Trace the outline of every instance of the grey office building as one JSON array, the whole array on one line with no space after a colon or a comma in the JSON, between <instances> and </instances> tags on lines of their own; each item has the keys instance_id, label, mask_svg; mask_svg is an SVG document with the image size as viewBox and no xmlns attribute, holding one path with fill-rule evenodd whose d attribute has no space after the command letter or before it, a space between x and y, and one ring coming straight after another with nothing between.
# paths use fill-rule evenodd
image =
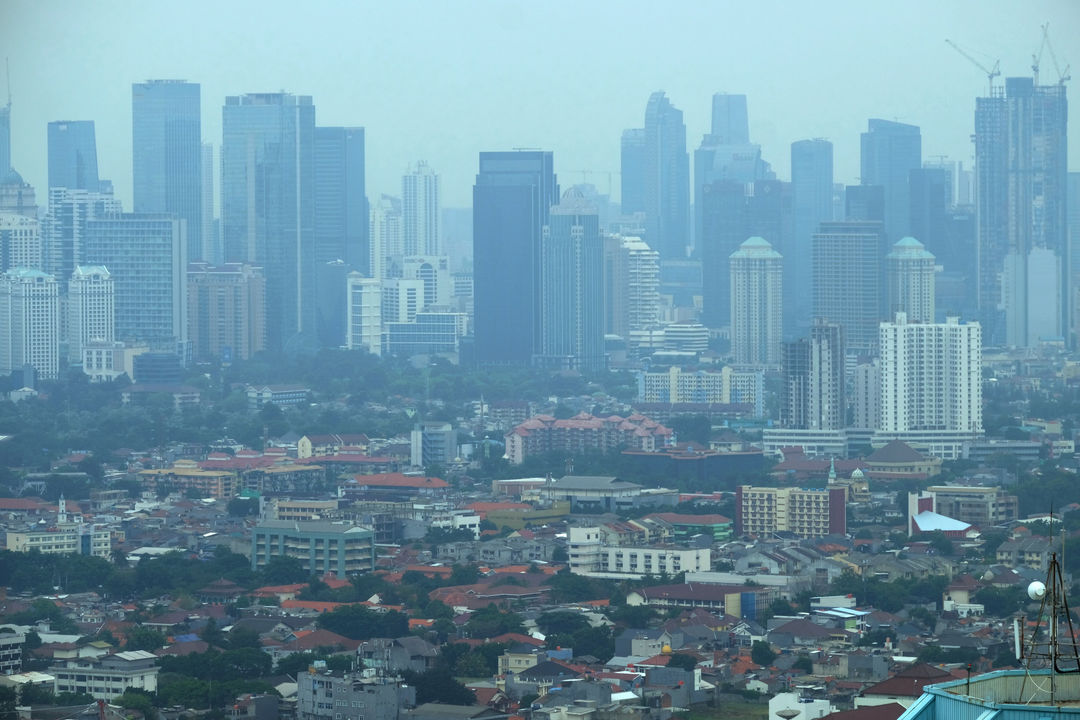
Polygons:
<instances>
[{"instance_id":1,"label":"grey office building","mask_svg":"<svg viewBox=\"0 0 1080 720\"><path fill-rule=\"evenodd\" d=\"M803 332L810 327L811 307L805 300L811 296L811 276L805 269L811 266L812 239L821 222L833 220L833 144L827 140L819 138L794 142L791 146L792 209L793 221L792 241L785 256L784 273L786 327Z\"/></svg>"},{"instance_id":2,"label":"grey office building","mask_svg":"<svg viewBox=\"0 0 1080 720\"><path fill-rule=\"evenodd\" d=\"M686 148L686 132L682 111L674 107L662 91L651 94L646 107L644 132L645 138L645 184L646 242L661 254L661 260L684 260L690 242L689 227L690 194L689 183L689 158Z\"/></svg>"},{"instance_id":3,"label":"grey office building","mask_svg":"<svg viewBox=\"0 0 1080 720\"><path fill-rule=\"evenodd\" d=\"M624 129L621 139L621 209L624 216L639 212L645 213L645 183L646 174L645 165L645 129Z\"/></svg>"},{"instance_id":4,"label":"grey office building","mask_svg":"<svg viewBox=\"0 0 1080 720\"><path fill-rule=\"evenodd\" d=\"M48 182L50 188L59 187L97 192L102 189L98 174L95 128L93 121L55 121L48 124Z\"/></svg>"},{"instance_id":5,"label":"grey office building","mask_svg":"<svg viewBox=\"0 0 1080 720\"><path fill-rule=\"evenodd\" d=\"M316 344L315 277L315 109L310 96L295 96L285 92L227 97L223 111L222 176L221 196L225 262L245 262L263 266L266 277L267 317L267 345L269 350L293 349Z\"/></svg>"},{"instance_id":6,"label":"grey office building","mask_svg":"<svg viewBox=\"0 0 1080 720\"><path fill-rule=\"evenodd\" d=\"M868 131L861 134L861 183L865 185L881 185L884 189L884 221L886 234L894 242L900 238L911 233L910 223L909 178L910 171L921 168L921 132L919 127L902 123L879 119L869 119Z\"/></svg>"},{"instance_id":7,"label":"grey office building","mask_svg":"<svg viewBox=\"0 0 1080 720\"><path fill-rule=\"evenodd\" d=\"M199 84L176 80L151 80L132 84L133 210L137 213L170 213L185 221L188 245L187 252L190 260L211 260L203 255L201 109Z\"/></svg>"},{"instance_id":8,"label":"grey office building","mask_svg":"<svg viewBox=\"0 0 1080 720\"><path fill-rule=\"evenodd\" d=\"M473 195L475 357L482 364L529 365L540 345L541 319L541 235L550 209L560 197L551 152L542 151L481 152Z\"/></svg>"},{"instance_id":9,"label":"grey office building","mask_svg":"<svg viewBox=\"0 0 1080 720\"><path fill-rule=\"evenodd\" d=\"M878 326L882 316L882 246L883 230L880 223L847 221L822 223L813 240L812 265L814 317L840 325L843 329L847 349L854 352L872 354L876 351L878 340Z\"/></svg>"},{"instance_id":10,"label":"grey office building","mask_svg":"<svg viewBox=\"0 0 1080 720\"><path fill-rule=\"evenodd\" d=\"M320 265L342 259L348 268L370 276L369 221L369 207L366 195L365 132L364 127L316 127L315 132L315 186L314 195L315 229L315 259Z\"/></svg>"}]
</instances>

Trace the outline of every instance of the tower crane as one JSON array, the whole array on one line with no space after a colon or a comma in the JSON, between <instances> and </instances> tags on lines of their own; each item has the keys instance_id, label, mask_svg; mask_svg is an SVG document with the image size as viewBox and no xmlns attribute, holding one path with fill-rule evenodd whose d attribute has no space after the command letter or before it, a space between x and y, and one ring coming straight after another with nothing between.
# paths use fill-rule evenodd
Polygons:
<instances>
[{"instance_id":1,"label":"tower crane","mask_svg":"<svg viewBox=\"0 0 1080 720\"><path fill-rule=\"evenodd\" d=\"M994 86L993 82L995 77L1000 76L1000 60L995 60L992 68L988 69L978 60L950 39L945 39L946 43L987 75L989 86L990 96L993 96L993 92Z\"/></svg>"},{"instance_id":2,"label":"tower crane","mask_svg":"<svg viewBox=\"0 0 1080 720\"><path fill-rule=\"evenodd\" d=\"M1048 35L1048 23L1042 24L1043 43L1049 52L1056 72L1058 76L1058 85L1063 85L1072 78L1069 73L1071 65L1067 64L1063 72L1060 67ZM1036 85L1038 83L1036 75Z\"/></svg>"}]
</instances>

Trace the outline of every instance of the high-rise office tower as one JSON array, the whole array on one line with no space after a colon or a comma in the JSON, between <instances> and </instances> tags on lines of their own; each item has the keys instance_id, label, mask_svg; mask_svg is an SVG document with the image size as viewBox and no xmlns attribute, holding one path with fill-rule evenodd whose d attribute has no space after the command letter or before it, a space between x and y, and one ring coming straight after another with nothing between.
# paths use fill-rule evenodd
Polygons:
<instances>
[{"instance_id":1,"label":"high-rise office tower","mask_svg":"<svg viewBox=\"0 0 1080 720\"><path fill-rule=\"evenodd\" d=\"M18 268L0 275L0 373L9 373L30 365L42 379L55 379L59 372L59 349L60 329L58 285L54 277L39 270Z\"/></svg>"},{"instance_id":2,"label":"high-rise office tower","mask_svg":"<svg viewBox=\"0 0 1080 720\"><path fill-rule=\"evenodd\" d=\"M93 121L55 121L48 124L48 176L49 188L59 187L97 192L103 190L98 174L95 128Z\"/></svg>"},{"instance_id":3,"label":"high-rise office tower","mask_svg":"<svg viewBox=\"0 0 1080 720\"><path fill-rule=\"evenodd\" d=\"M187 284L188 334L192 344L192 355L197 360L217 359L226 362L248 359L256 353L265 349L266 307L265 282L260 268L235 262L215 267L202 261L188 264L186 280Z\"/></svg>"},{"instance_id":4,"label":"high-rise office tower","mask_svg":"<svg viewBox=\"0 0 1080 720\"><path fill-rule=\"evenodd\" d=\"M540 296L541 276L541 235L551 207L558 201L559 193L551 152L538 151L482 152L473 192L475 353L479 363L528 365L540 346L541 314Z\"/></svg>"},{"instance_id":5,"label":"high-rise office tower","mask_svg":"<svg viewBox=\"0 0 1080 720\"><path fill-rule=\"evenodd\" d=\"M886 236L897 239L911 233L910 222L909 177L910 171L922 167L920 127L879 119L869 119L867 132L861 134L861 183L865 185L883 185L885 197L884 218Z\"/></svg>"},{"instance_id":6,"label":"high-rise office tower","mask_svg":"<svg viewBox=\"0 0 1080 720\"><path fill-rule=\"evenodd\" d=\"M222 217L225 261L253 263L262 267L266 277L267 349L281 350L291 343L315 345L315 242L314 181L315 109L310 96L296 96L282 92L227 97L223 111L222 174Z\"/></svg>"},{"instance_id":7,"label":"high-rise office tower","mask_svg":"<svg viewBox=\"0 0 1080 720\"><path fill-rule=\"evenodd\" d=\"M17 214L0 212L0 273L17 268L26 268L41 269L43 265L42 241L39 223L36 219Z\"/></svg>"},{"instance_id":8,"label":"high-rise office tower","mask_svg":"<svg viewBox=\"0 0 1080 720\"><path fill-rule=\"evenodd\" d=\"M645 130L641 128L624 130L621 139L621 208L623 215L631 215L639 212L644 213L646 208L646 157Z\"/></svg>"},{"instance_id":9,"label":"high-rise office tower","mask_svg":"<svg viewBox=\"0 0 1080 720\"><path fill-rule=\"evenodd\" d=\"M823 222L813 237L812 264L814 316L842 326L847 351L873 353L877 346L878 335L877 330L881 315L882 241L883 231L879 222Z\"/></svg>"},{"instance_id":10,"label":"high-rise office tower","mask_svg":"<svg viewBox=\"0 0 1080 720\"><path fill-rule=\"evenodd\" d=\"M11 136L10 132L11 124L11 103L9 94L7 103L2 107L0 107L0 178L4 178L12 168L11 149Z\"/></svg>"},{"instance_id":11,"label":"high-rise office tower","mask_svg":"<svg viewBox=\"0 0 1080 720\"><path fill-rule=\"evenodd\" d=\"M645 139L645 188L646 242L660 253L662 260L677 260L685 258L690 239L688 226L690 201L689 178L689 158L686 147L686 132L682 111L673 107L663 91L652 93L646 106L644 131Z\"/></svg>"},{"instance_id":12,"label":"high-rise office tower","mask_svg":"<svg viewBox=\"0 0 1080 720\"><path fill-rule=\"evenodd\" d=\"M1032 78L1007 78L1004 92L976 99L975 126L976 198L979 269L980 317L989 343L1030 347L1045 337L1068 339L1071 295L1071 261L1066 232L1067 134L1067 103L1064 85L1036 86ZM1050 313L1055 327L1050 329L1045 321ZM1047 272L1057 272L1056 279L1048 277ZM1004 308L1003 319L996 309Z\"/></svg>"},{"instance_id":13,"label":"high-rise office tower","mask_svg":"<svg viewBox=\"0 0 1080 720\"><path fill-rule=\"evenodd\" d=\"M747 96L740 94L730 94L721 92L713 95L712 100L712 110L711 133L719 145L735 145L746 144L750 143L747 104Z\"/></svg>"},{"instance_id":14,"label":"high-rise office tower","mask_svg":"<svg viewBox=\"0 0 1080 720\"><path fill-rule=\"evenodd\" d=\"M786 289L784 313L789 327L801 333L810 327L811 305L805 301L811 294L811 276L804 270L811 265L812 238L821 223L833 220L833 144L827 140L819 138L794 142L791 146L792 210L793 221L792 241L786 254L784 285Z\"/></svg>"},{"instance_id":15,"label":"high-rise office tower","mask_svg":"<svg viewBox=\"0 0 1080 720\"><path fill-rule=\"evenodd\" d=\"M881 434L924 433L982 433L981 330L979 323L960 323L956 317L939 324L910 324L903 313L898 313L893 322L880 323L880 370L881 376L880 429Z\"/></svg>"},{"instance_id":16,"label":"high-rise office tower","mask_svg":"<svg viewBox=\"0 0 1080 720\"><path fill-rule=\"evenodd\" d=\"M815 430L839 430L845 427L846 404L845 399L845 351L843 327L816 319L811 327L809 336L783 345L782 352L781 423L785 428Z\"/></svg>"},{"instance_id":17,"label":"high-rise office tower","mask_svg":"<svg viewBox=\"0 0 1080 720\"><path fill-rule=\"evenodd\" d=\"M783 276L783 257L762 237L750 237L730 256L731 318L731 341L734 364L741 367L766 368L778 368L781 363Z\"/></svg>"},{"instance_id":18,"label":"high-rise office tower","mask_svg":"<svg viewBox=\"0 0 1080 720\"><path fill-rule=\"evenodd\" d=\"M192 260L205 260L202 238L202 153L200 84L178 80L151 80L132 84L133 211L137 213L171 213L187 223L188 258Z\"/></svg>"},{"instance_id":19,"label":"high-rise office tower","mask_svg":"<svg viewBox=\"0 0 1080 720\"><path fill-rule=\"evenodd\" d=\"M597 371L605 368L603 305L603 249L596 208L588 205L580 191L570 190L563 197L560 203L552 207L541 240L541 343L535 358L536 365L553 369Z\"/></svg>"},{"instance_id":20,"label":"high-rise office tower","mask_svg":"<svg viewBox=\"0 0 1080 720\"><path fill-rule=\"evenodd\" d=\"M42 227L43 257L43 270L59 277L70 278L77 265L86 264L85 243L87 223L92 220L120 213L122 209L119 200L109 194L60 187L49 189L49 208Z\"/></svg>"},{"instance_id":21,"label":"high-rise office tower","mask_svg":"<svg viewBox=\"0 0 1080 720\"><path fill-rule=\"evenodd\" d=\"M88 343L113 343L115 339L115 285L109 270L103 266L81 265L76 267L68 282L67 305L68 319L66 337L69 363L81 363L83 359L83 350Z\"/></svg>"},{"instance_id":22,"label":"high-rise office tower","mask_svg":"<svg viewBox=\"0 0 1080 720\"><path fill-rule=\"evenodd\" d=\"M909 172L910 219L911 235L924 244L926 248L944 263L944 257L951 256L947 233L948 216L953 207L951 200L952 185L948 169L940 167L925 167ZM950 270L958 270L961 268L945 266ZM938 256L941 250L945 251L944 256Z\"/></svg>"},{"instance_id":23,"label":"high-rise office tower","mask_svg":"<svg viewBox=\"0 0 1080 720\"><path fill-rule=\"evenodd\" d=\"M935 256L926 250L922 243L912 237L906 237L894 244L892 251L886 257L887 301L887 314L894 317L897 312L904 312L909 322L916 323L935 323Z\"/></svg>"},{"instance_id":24,"label":"high-rise office tower","mask_svg":"<svg viewBox=\"0 0 1080 720\"><path fill-rule=\"evenodd\" d=\"M359 272L351 272L347 279L347 306L348 324L346 346L350 349L363 349L375 355L381 355L382 312L381 305L382 293L380 279L363 277Z\"/></svg>"},{"instance_id":25,"label":"high-rise office tower","mask_svg":"<svg viewBox=\"0 0 1080 720\"><path fill-rule=\"evenodd\" d=\"M84 259L86 264L104 265L112 275L115 286L115 330L117 339L147 342L156 349L167 352L186 352L188 321L187 288L186 223L173 215L161 214L130 214L124 213L91 220L86 223Z\"/></svg>"},{"instance_id":26,"label":"high-rise office tower","mask_svg":"<svg viewBox=\"0 0 1080 720\"><path fill-rule=\"evenodd\" d=\"M220 240L215 230L214 179L216 168L214 161L214 147L212 143L202 143L200 168L201 172L200 191L201 223L200 237L202 242L201 256L211 263L220 263L222 252Z\"/></svg>"},{"instance_id":27,"label":"high-rise office tower","mask_svg":"<svg viewBox=\"0 0 1080 720\"><path fill-rule=\"evenodd\" d=\"M370 222L371 252L370 266L372 276L378 279L385 279L402 277L404 257L402 204L399 198L383 194L372 209Z\"/></svg>"},{"instance_id":28,"label":"high-rise office tower","mask_svg":"<svg viewBox=\"0 0 1080 720\"><path fill-rule=\"evenodd\" d=\"M411 168L402 178L403 243L405 256L420 255L435 256L440 255L439 219L440 213L440 177L424 162L419 162L415 169Z\"/></svg>"},{"instance_id":29,"label":"high-rise office tower","mask_svg":"<svg viewBox=\"0 0 1080 720\"><path fill-rule=\"evenodd\" d=\"M883 185L864 185L847 185L844 194L844 208L843 219L854 221L884 223L885 211L885 190Z\"/></svg>"},{"instance_id":30,"label":"high-rise office tower","mask_svg":"<svg viewBox=\"0 0 1080 720\"><path fill-rule=\"evenodd\" d=\"M320 265L342 259L348 269L371 274L369 208L366 192L365 128L361 127L317 127L315 131L315 214L316 262Z\"/></svg>"}]
</instances>

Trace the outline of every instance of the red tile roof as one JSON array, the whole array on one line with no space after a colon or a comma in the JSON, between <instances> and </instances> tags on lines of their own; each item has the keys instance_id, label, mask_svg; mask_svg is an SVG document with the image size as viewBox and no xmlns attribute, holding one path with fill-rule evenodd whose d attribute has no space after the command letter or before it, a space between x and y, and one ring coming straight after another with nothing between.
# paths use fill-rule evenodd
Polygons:
<instances>
[{"instance_id":1,"label":"red tile roof","mask_svg":"<svg viewBox=\"0 0 1080 720\"><path fill-rule=\"evenodd\" d=\"M385 473L370 475L354 475L354 481L357 485L367 487L383 487L427 489L445 489L450 486L443 480L437 477L409 476L402 473Z\"/></svg>"}]
</instances>

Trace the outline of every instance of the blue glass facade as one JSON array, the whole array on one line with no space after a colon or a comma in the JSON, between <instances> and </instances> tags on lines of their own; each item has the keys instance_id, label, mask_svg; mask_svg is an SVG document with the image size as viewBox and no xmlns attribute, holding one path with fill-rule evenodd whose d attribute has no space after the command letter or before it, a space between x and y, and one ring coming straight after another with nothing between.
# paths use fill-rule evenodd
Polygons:
<instances>
[{"instance_id":1,"label":"blue glass facade","mask_svg":"<svg viewBox=\"0 0 1080 720\"><path fill-rule=\"evenodd\" d=\"M271 351L315 342L315 281L314 184L315 108L310 97L281 93L228 96L223 111L222 178L222 216L225 262L250 262L264 267L266 278L267 318L267 346Z\"/></svg>"},{"instance_id":2,"label":"blue glass facade","mask_svg":"<svg viewBox=\"0 0 1080 720\"><path fill-rule=\"evenodd\" d=\"M102 189L98 174L95 127L93 121L55 121L48 124L48 182L50 188L59 187L97 192Z\"/></svg>"},{"instance_id":3,"label":"blue glass facade","mask_svg":"<svg viewBox=\"0 0 1080 720\"><path fill-rule=\"evenodd\" d=\"M644 133L645 137L645 187L646 241L651 248L659 252L662 260L671 259L676 260L685 258L690 239L689 230L689 158L686 147L686 132L682 111L674 107L662 91L651 94L646 108Z\"/></svg>"},{"instance_id":4,"label":"blue glass facade","mask_svg":"<svg viewBox=\"0 0 1080 720\"><path fill-rule=\"evenodd\" d=\"M155 80L132 84L133 210L138 213L170 213L186 221L188 256L191 260L210 260L202 256L201 137L200 85L174 80Z\"/></svg>"},{"instance_id":5,"label":"blue glass facade","mask_svg":"<svg viewBox=\"0 0 1080 720\"><path fill-rule=\"evenodd\" d=\"M350 270L356 270L370 277L369 212L365 181L365 130L361 127L317 127L315 131L315 186L314 195L316 262L320 264L343 260Z\"/></svg>"},{"instance_id":6,"label":"blue glass facade","mask_svg":"<svg viewBox=\"0 0 1080 720\"><path fill-rule=\"evenodd\" d=\"M529 365L540 344L540 252L542 227L547 222L548 210L559 198L552 152L537 151L481 152L473 198L475 352L478 363Z\"/></svg>"}]
</instances>

